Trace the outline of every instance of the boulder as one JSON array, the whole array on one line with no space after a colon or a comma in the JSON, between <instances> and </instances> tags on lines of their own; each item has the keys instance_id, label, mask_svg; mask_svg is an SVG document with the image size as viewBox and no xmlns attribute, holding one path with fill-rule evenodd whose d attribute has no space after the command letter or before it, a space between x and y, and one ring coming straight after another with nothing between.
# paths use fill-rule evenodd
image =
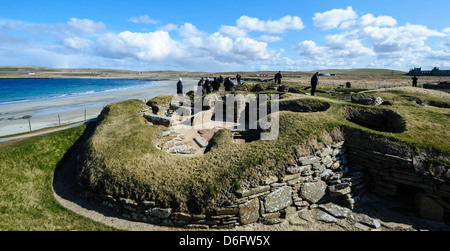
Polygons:
<instances>
[{"instance_id":1,"label":"boulder","mask_svg":"<svg viewBox=\"0 0 450 251\"><path fill-rule=\"evenodd\" d=\"M315 209L311 210L311 212L312 215L315 220L320 221L327 223L336 223L337 221L337 219L331 215L319 209Z\"/></svg>"},{"instance_id":2,"label":"boulder","mask_svg":"<svg viewBox=\"0 0 450 251\"><path fill-rule=\"evenodd\" d=\"M148 113L144 113L144 118L155 125L162 125L168 127L172 125L173 121L173 119L172 118L159 115Z\"/></svg>"},{"instance_id":3,"label":"boulder","mask_svg":"<svg viewBox=\"0 0 450 251\"><path fill-rule=\"evenodd\" d=\"M354 103L366 105L376 105L374 106L381 105L383 102L383 100L379 97L367 94L357 94L351 96L351 102Z\"/></svg>"},{"instance_id":4,"label":"boulder","mask_svg":"<svg viewBox=\"0 0 450 251\"><path fill-rule=\"evenodd\" d=\"M327 185L324 181L318 180L320 181L313 182L303 183L300 189L300 196L304 199L308 201L309 203L314 204L318 202L326 193Z\"/></svg>"},{"instance_id":5,"label":"boulder","mask_svg":"<svg viewBox=\"0 0 450 251\"><path fill-rule=\"evenodd\" d=\"M278 211L287 207L291 205L292 203L292 188L289 186L284 186L267 195L265 198L265 206L266 212L270 213Z\"/></svg>"},{"instance_id":6,"label":"boulder","mask_svg":"<svg viewBox=\"0 0 450 251\"><path fill-rule=\"evenodd\" d=\"M331 203L327 203L329 204L324 204L317 206L321 209L325 211L335 217L340 218L350 218L352 214L352 212L350 209Z\"/></svg>"},{"instance_id":7,"label":"boulder","mask_svg":"<svg viewBox=\"0 0 450 251\"><path fill-rule=\"evenodd\" d=\"M255 223L259 218L259 207L260 203L258 198L254 198L256 199L251 200L244 204L239 206L239 220L242 225L247 225L253 223Z\"/></svg>"}]
</instances>

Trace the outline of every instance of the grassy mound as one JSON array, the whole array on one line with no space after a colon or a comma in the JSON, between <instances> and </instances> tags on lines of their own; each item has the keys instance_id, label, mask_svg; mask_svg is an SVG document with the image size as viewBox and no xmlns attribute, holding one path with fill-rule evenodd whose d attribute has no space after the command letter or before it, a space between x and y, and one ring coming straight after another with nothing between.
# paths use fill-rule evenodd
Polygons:
<instances>
[{"instance_id":1,"label":"grassy mound","mask_svg":"<svg viewBox=\"0 0 450 251\"><path fill-rule=\"evenodd\" d=\"M100 117L99 123L93 135L87 143L81 166L82 181L94 191L111 195L115 197L126 197L140 201L147 200L156 201L161 207L171 207L178 211L197 213L205 209L223 205L227 200L235 196L233 192L235 187L257 185L263 177L270 175L283 176L286 168L298 156L305 155L321 148L325 143L329 144L343 127L361 131L374 136L405 142L421 151L439 151L448 155L450 151L448 141L450 134L446 127L450 121L446 108L425 107L400 103L389 106L388 114L397 114L403 118L407 129L396 133L373 130L368 127L350 122L339 112L347 107L362 107L342 101L316 97L307 97L303 95L291 94L288 100L281 100L281 107L289 105L299 106L307 104L312 107L325 107L322 111L311 113L296 112L286 109L279 112L280 123L278 139L271 141L255 141L245 144L233 144L230 130L221 130L215 135L206 154L194 157L187 157L170 154L155 148L153 141L161 135L161 128L157 126L149 126L139 111L146 106L142 101L132 100L111 104L106 107Z\"/></svg>"}]
</instances>

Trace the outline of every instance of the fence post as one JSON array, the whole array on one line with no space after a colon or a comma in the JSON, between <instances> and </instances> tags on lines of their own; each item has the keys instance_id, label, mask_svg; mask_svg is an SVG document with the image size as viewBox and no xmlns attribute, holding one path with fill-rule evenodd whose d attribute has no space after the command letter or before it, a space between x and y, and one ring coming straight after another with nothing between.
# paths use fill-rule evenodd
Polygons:
<instances>
[{"instance_id":1,"label":"fence post","mask_svg":"<svg viewBox=\"0 0 450 251\"><path fill-rule=\"evenodd\" d=\"M59 127L61 125L60 114L58 114Z\"/></svg>"},{"instance_id":2,"label":"fence post","mask_svg":"<svg viewBox=\"0 0 450 251\"><path fill-rule=\"evenodd\" d=\"M29 125L30 133L32 131L30 118L28 118Z\"/></svg>"}]
</instances>

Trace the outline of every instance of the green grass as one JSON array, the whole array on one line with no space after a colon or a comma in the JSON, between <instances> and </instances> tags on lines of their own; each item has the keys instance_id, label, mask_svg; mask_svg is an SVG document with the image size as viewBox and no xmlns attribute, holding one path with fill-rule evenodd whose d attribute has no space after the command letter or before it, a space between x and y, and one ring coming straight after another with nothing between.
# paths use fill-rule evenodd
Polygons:
<instances>
[{"instance_id":1,"label":"green grass","mask_svg":"<svg viewBox=\"0 0 450 251\"><path fill-rule=\"evenodd\" d=\"M85 126L78 127L42 136L38 136L8 145L0 147L0 230L17 231L56 231L77 230L86 231L109 230L113 229L78 215L62 207L55 199L53 195L52 184L55 168L66 153L84 131Z\"/></svg>"},{"instance_id":2,"label":"green grass","mask_svg":"<svg viewBox=\"0 0 450 251\"><path fill-rule=\"evenodd\" d=\"M285 167L293 158L302 154L300 149L306 142L320 146L326 143L330 144L328 133L341 127L345 127L363 131L374 136L403 141L421 151L439 151L448 155L450 151L448 141L450 133L447 129L450 119L444 108L424 107L399 103L382 108L391 109L406 119L407 130L401 133L380 132L347 121L340 112L347 106L365 107L338 100L294 94L290 94L289 99L280 101L284 107L294 106L300 103L304 105L328 102L331 108L323 112L308 113L281 111L279 137L272 141L256 141L244 144L233 144L231 137L231 131L221 130L213 137L211 150L202 156L192 157L184 157L170 154L156 149L152 140L160 137L161 127L147 125L139 112L145 105L142 101L132 100L110 104L104 112L104 118L90 140L87 155L90 165L85 167L87 182L94 187L115 197L126 197L138 200L155 200L162 206L172 207L176 210L194 212L203 208L210 208L217 203L226 191L233 191L238 183L241 188L243 179L256 181L263 175L282 175Z\"/></svg>"},{"instance_id":3,"label":"green grass","mask_svg":"<svg viewBox=\"0 0 450 251\"><path fill-rule=\"evenodd\" d=\"M289 94L287 99L281 101L283 105L329 103L330 107L327 111L314 113L303 113L287 111L280 112L280 135L275 141L256 141L244 144L234 144L231 140L231 133L227 130L220 130L213 138L214 143L209 152L204 155L195 157L181 157L157 150L152 140L159 137L164 128L157 126L149 126L139 111L146 106L141 100L130 100L108 105L102 113L99 126L88 142L87 157L91 162L84 171L89 171L92 175L86 175L90 184L116 197L127 197L139 200L155 200L162 206L167 206L182 211L199 211L203 208L212 208L218 204L226 193L243 187L250 182L257 182L260 177L270 175L282 175L284 171L283 167L291 162L295 156L305 154L300 147L306 143L318 148L325 143L329 144L329 133L340 127L350 128L388 139L399 140L411 145L421 154L431 151L438 151L448 156L450 152L449 140L450 133L447 127L450 121L447 108L429 106L423 107L408 101L409 96L431 100L435 97L412 93L386 91L377 94L393 102L393 106L385 106L384 109L392 109L406 119L407 131L400 133L386 133L372 130L348 121L341 115L341 111L347 106L367 107L324 97L313 97L295 94ZM66 130L32 138L18 142L4 145L0 149L0 230L113 230L113 229L80 216L62 207L53 197L52 182L55 168L70 148L84 131L85 125ZM429 158L429 163L444 163L442 159Z\"/></svg>"}]
</instances>

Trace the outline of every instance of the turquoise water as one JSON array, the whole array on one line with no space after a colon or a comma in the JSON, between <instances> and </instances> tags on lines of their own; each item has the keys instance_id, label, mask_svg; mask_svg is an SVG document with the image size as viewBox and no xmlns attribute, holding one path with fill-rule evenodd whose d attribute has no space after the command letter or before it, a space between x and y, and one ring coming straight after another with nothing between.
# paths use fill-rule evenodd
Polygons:
<instances>
[{"instance_id":1,"label":"turquoise water","mask_svg":"<svg viewBox=\"0 0 450 251\"><path fill-rule=\"evenodd\" d=\"M168 85L168 81L159 81L162 79L0 79L0 106L30 102L48 100L57 100L63 98L79 97L100 95L137 89L143 89Z\"/></svg>"}]
</instances>

